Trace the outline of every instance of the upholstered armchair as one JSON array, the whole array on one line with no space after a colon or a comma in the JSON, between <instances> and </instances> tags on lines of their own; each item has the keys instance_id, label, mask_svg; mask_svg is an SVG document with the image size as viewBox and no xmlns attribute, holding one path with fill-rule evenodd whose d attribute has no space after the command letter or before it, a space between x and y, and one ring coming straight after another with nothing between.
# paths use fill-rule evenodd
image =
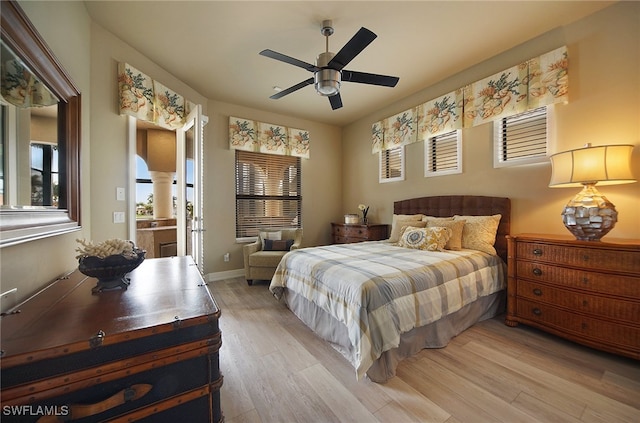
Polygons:
<instances>
[{"instance_id":1,"label":"upholstered armchair","mask_svg":"<svg viewBox=\"0 0 640 423\"><path fill-rule=\"evenodd\" d=\"M261 230L259 234L258 239L254 242L243 246L245 277L249 285L252 285L253 280L271 280L274 274L276 269L282 258L288 251L300 248L303 232L302 228L291 228L289 229L277 229Z\"/></svg>"}]
</instances>

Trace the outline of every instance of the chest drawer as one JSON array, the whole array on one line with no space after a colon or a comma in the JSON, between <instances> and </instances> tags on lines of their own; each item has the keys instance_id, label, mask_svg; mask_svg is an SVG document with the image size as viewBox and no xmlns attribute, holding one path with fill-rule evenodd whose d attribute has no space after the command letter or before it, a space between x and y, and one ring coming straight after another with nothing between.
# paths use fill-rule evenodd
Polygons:
<instances>
[{"instance_id":1,"label":"chest drawer","mask_svg":"<svg viewBox=\"0 0 640 423\"><path fill-rule=\"evenodd\" d=\"M599 342L604 342L621 347L626 351L635 351L636 359L640 348L640 327L621 324L609 321L605 321L559 309L552 306L523 299L517 299L517 306L520 314L527 322L539 326L548 327L562 333L569 333L575 336L579 336L583 341L591 341L592 346L597 346Z\"/></svg>"},{"instance_id":2,"label":"chest drawer","mask_svg":"<svg viewBox=\"0 0 640 423\"><path fill-rule=\"evenodd\" d=\"M633 298L640 300L640 278L628 276L615 275L590 271L574 269L537 262L524 261L518 260L516 264L517 268L517 274L519 279L528 279L534 281L551 282L559 286L581 289L582 290L616 296L623 296Z\"/></svg>"},{"instance_id":3,"label":"chest drawer","mask_svg":"<svg viewBox=\"0 0 640 423\"><path fill-rule=\"evenodd\" d=\"M508 248L507 310L505 323L510 326L516 326L520 323L528 324L590 347L640 360L640 240L630 239L613 239L596 242L577 240L570 236L554 235L524 234L507 237Z\"/></svg>"},{"instance_id":4,"label":"chest drawer","mask_svg":"<svg viewBox=\"0 0 640 423\"><path fill-rule=\"evenodd\" d=\"M519 281L518 293L518 297L553 305L577 312L624 321L631 323L636 323L640 314L640 302L630 301L596 295L591 295L579 292L558 288L544 284L526 281Z\"/></svg>"},{"instance_id":5,"label":"chest drawer","mask_svg":"<svg viewBox=\"0 0 640 423\"><path fill-rule=\"evenodd\" d=\"M610 249L610 248L584 247L572 246L570 249L563 245L552 245L543 243L527 242L519 242L517 245L517 257L520 259L526 259L549 263L556 263L565 266L569 266L587 269L622 272L623 273L640 273L640 251L629 251Z\"/></svg>"}]
</instances>

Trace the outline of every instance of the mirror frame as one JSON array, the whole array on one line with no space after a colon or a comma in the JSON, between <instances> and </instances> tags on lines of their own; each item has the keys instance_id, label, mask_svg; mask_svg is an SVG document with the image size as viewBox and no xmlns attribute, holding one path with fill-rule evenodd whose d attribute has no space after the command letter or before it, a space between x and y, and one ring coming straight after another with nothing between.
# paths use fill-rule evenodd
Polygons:
<instances>
[{"instance_id":1,"label":"mirror frame","mask_svg":"<svg viewBox=\"0 0 640 423\"><path fill-rule=\"evenodd\" d=\"M18 206L0 209L0 248L81 229L80 186L81 98L80 92L28 18L15 0L2 1L2 11L0 18L2 41L6 43L13 51L50 90L59 99L58 108L58 148L65 162L60 169L59 209Z\"/></svg>"}]
</instances>

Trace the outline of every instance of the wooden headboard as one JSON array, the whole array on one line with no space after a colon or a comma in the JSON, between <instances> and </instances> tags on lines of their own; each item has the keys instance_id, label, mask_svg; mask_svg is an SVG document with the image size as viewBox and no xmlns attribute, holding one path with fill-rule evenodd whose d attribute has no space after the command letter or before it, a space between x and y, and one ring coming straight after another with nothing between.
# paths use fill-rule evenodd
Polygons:
<instances>
[{"instance_id":1,"label":"wooden headboard","mask_svg":"<svg viewBox=\"0 0 640 423\"><path fill-rule=\"evenodd\" d=\"M422 214L439 217L447 217L455 215L471 215L482 216L500 214L502 215L497 232L495 247L498 254L506 263L507 259L507 243L506 236L510 234L510 213L511 207L510 198L466 195L450 195L444 196L422 197L398 201L394 202L394 214Z\"/></svg>"}]
</instances>

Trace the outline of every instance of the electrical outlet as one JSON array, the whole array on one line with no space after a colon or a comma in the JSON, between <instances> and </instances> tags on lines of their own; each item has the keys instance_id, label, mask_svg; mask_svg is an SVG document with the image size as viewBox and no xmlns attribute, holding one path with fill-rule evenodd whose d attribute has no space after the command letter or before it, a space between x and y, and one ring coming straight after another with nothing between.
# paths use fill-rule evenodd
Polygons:
<instances>
[{"instance_id":1,"label":"electrical outlet","mask_svg":"<svg viewBox=\"0 0 640 423\"><path fill-rule=\"evenodd\" d=\"M125 213L123 212L113 212L113 223L124 223L125 221Z\"/></svg>"},{"instance_id":2,"label":"electrical outlet","mask_svg":"<svg viewBox=\"0 0 640 423\"><path fill-rule=\"evenodd\" d=\"M223 257L224 261L225 262L229 262L230 258L230 254L229 253L225 253Z\"/></svg>"},{"instance_id":3,"label":"electrical outlet","mask_svg":"<svg viewBox=\"0 0 640 423\"><path fill-rule=\"evenodd\" d=\"M116 197L117 201L125 201L125 188L121 187L117 187L116 190Z\"/></svg>"}]
</instances>

